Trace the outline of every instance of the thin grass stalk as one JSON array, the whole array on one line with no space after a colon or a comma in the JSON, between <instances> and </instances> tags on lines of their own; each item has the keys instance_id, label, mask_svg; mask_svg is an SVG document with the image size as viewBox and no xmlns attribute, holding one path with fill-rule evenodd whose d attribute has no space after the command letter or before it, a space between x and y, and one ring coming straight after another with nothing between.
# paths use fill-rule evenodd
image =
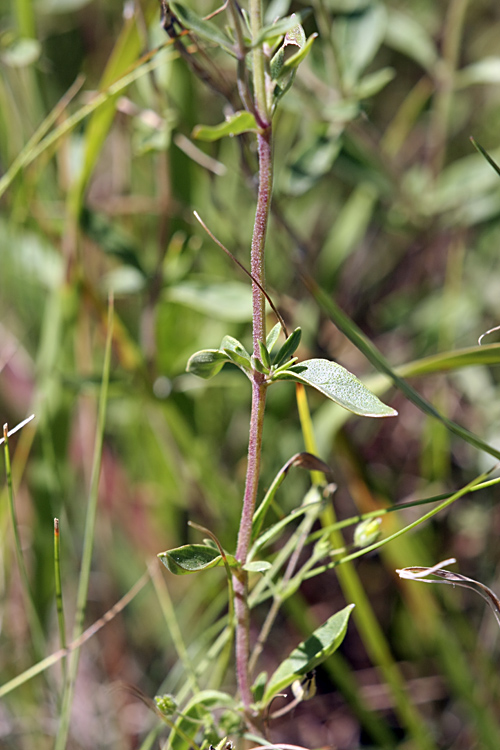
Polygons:
<instances>
[{"instance_id":1,"label":"thin grass stalk","mask_svg":"<svg viewBox=\"0 0 500 750\"><path fill-rule=\"evenodd\" d=\"M407 695L404 680L393 658L388 644L377 620L361 582L353 566L347 563L348 557L341 559L346 563L337 570L339 582L346 599L356 605L353 616L370 659L381 671L394 699L395 709L405 727L412 736L418 748L429 750L435 747L424 724L420 715ZM300 418L306 451L316 454L317 449L305 388L297 389L297 398ZM336 521L333 505L329 504L321 516L321 523L325 526L332 526ZM330 535L331 544L335 548L341 548L345 545L339 531L333 530ZM314 483L318 483L317 471L312 478Z\"/></svg>"},{"instance_id":2,"label":"thin grass stalk","mask_svg":"<svg viewBox=\"0 0 500 750\"><path fill-rule=\"evenodd\" d=\"M174 647L181 662L185 670L193 692L198 693L200 689L198 682L197 675L187 650L177 619L172 601L167 587L164 580L160 574L157 566L152 568L152 580L162 613L170 633Z\"/></svg>"},{"instance_id":3,"label":"thin grass stalk","mask_svg":"<svg viewBox=\"0 0 500 750\"><path fill-rule=\"evenodd\" d=\"M103 627L109 622L127 606L144 587L148 581L150 576L149 571L147 571L116 604L101 617L98 621L94 623L81 634L80 637L73 641L64 649L60 649L47 657L0 687L0 699L6 695L19 687L64 658L69 654L79 649Z\"/></svg>"},{"instance_id":4,"label":"thin grass stalk","mask_svg":"<svg viewBox=\"0 0 500 750\"><path fill-rule=\"evenodd\" d=\"M97 513L98 491L101 466L111 360L113 333L113 317L114 307L113 300L110 296L108 310L108 323L102 380L99 402L91 481L85 527L81 567L77 594L75 619L73 630L73 641L77 640L82 634L87 599L94 542L96 517ZM55 744L55 750L64 750L66 746L69 730L75 683L78 670L80 652L79 648L72 651L68 665L67 680L64 693L59 726Z\"/></svg>"},{"instance_id":5,"label":"thin grass stalk","mask_svg":"<svg viewBox=\"0 0 500 750\"><path fill-rule=\"evenodd\" d=\"M45 640L41 623L36 608L23 555L15 506L12 477L12 472L8 439L8 425L4 423L3 430L4 454L9 505L16 555L21 579L22 591L26 606L26 610L34 651L39 659L44 652L45 648Z\"/></svg>"},{"instance_id":6,"label":"thin grass stalk","mask_svg":"<svg viewBox=\"0 0 500 750\"><path fill-rule=\"evenodd\" d=\"M59 631L60 645L61 649L66 649L66 631L62 592L61 578L60 555L60 540L59 519L55 518L54 521L54 568L56 605ZM67 673L67 667L66 658L63 661L63 672L64 682L66 681Z\"/></svg>"},{"instance_id":7,"label":"thin grass stalk","mask_svg":"<svg viewBox=\"0 0 500 750\"><path fill-rule=\"evenodd\" d=\"M128 71L95 97L90 102L79 109L40 140L40 133L45 133L45 128L58 118L60 104L56 105L54 110L42 124L37 132L22 150L9 168L0 179L0 197L4 194L18 175L42 154L56 144L58 140L72 131L77 125L94 112L108 103L110 99L123 91L134 81L165 63L165 58L156 54L172 43L168 40L160 47L146 54L133 65L129 67Z\"/></svg>"},{"instance_id":8,"label":"thin grass stalk","mask_svg":"<svg viewBox=\"0 0 500 750\"><path fill-rule=\"evenodd\" d=\"M445 163L447 138L450 121L451 110L454 94L454 80L459 58L466 13L469 0L452 0L449 4L444 31L443 44L443 58L437 70L437 88L432 112L430 129L431 147L433 152L432 167L434 178L438 178Z\"/></svg>"}]
</instances>

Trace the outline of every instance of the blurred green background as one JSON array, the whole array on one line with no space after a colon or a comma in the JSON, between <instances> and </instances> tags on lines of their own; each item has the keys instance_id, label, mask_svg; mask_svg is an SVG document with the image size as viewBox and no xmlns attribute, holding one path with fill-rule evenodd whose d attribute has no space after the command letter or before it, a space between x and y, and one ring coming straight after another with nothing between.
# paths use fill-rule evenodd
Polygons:
<instances>
[{"instance_id":1,"label":"blurred green background","mask_svg":"<svg viewBox=\"0 0 500 750\"><path fill-rule=\"evenodd\" d=\"M113 289L116 311L95 540L85 624L98 620L129 588L159 551L200 537L186 525L189 518L212 529L229 551L235 548L245 470L250 390L239 370L229 367L208 384L185 373L186 360L196 349L217 347L226 332L250 344L250 284L193 220L193 209L246 266L255 206L255 151L251 137L202 144L191 137L194 125L223 121L225 103L193 75L166 40L155 1L11 0L0 6L0 414L10 428L33 411L36 420L10 441L17 516L24 557L43 634L42 652L32 643L25 592L17 565L6 488L0 506L0 680L5 683L59 647L53 573L53 517L60 518L63 596L67 621L73 617L90 483L107 325L107 297ZM331 357L364 379L375 371L311 298L297 272L297 259L394 365L478 344L477 338L500 318L500 178L468 139L471 135L497 159L500 118L500 6L491 0L313 0L305 29L320 34L275 117L275 192L267 258L267 288L290 328L303 328L300 357ZM407 683L408 695L438 748L499 748L498 624L480 599L469 593L399 582L394 568L458 557L460 571L500 590L498 492L493 488L461 500L431 523L356 562L360 579ZM334 506L340 519L388 505L458 489L494 463L392 390L382 394L400 413L396 420L347 420L318 394L309 396L321 458L332 466L338 487ZM174 693L185 680L162 609L163 594L151 584L82 650L68 748L140 748L157 719L124 685L132 685L151 697L161 688ZM413 747L383 679L352 622L340 656L318 671L318 695L271 728L271 739L314 747ZM443 413L493 445L500 446L499 368L477 364L411 380L416 389ZM53 748L60 708L60 663L7 695L0 704L0 748ZM223 573L176 579L164 572L179 624L193 662L205 656L211 623L226 609ZM265 658L275 664L316 624L345 604L334 570L308 582L276 623ZM283 383L270 391L264 437L262 488L303 444L292 385ZM302 501L308 478L296 473L278 498L285 513ZM233 60L207 45L205 52L234 85ZM275 0L265 10L267 21L307 6ZM383 523L384 535L418 517L414 508ZM209 14L217 4L191 0L198 13ZM193 39L190 53L204 61Z\"/></svg>"}]
</instances>

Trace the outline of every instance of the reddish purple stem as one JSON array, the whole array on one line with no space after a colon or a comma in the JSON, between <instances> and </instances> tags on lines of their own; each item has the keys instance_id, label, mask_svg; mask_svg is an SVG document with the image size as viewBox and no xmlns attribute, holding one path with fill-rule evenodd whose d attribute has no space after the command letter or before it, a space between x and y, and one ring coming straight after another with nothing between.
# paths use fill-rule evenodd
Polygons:
<instances>
[{"instance_id":1,"label":"reddish purple stem","mask_svg":"<svg viewBox=\"0 0 500 750\"><path fill-rule=\"evenodd\" d=\"M251 538L252 522L256 502L260 470L261 451L266 392L266 386L263 375L254 370L252 388L252 401L249 438L247 471L242 513L240 523L236 556L241 565L246 562ZM271 126L258 135L259 173L259 187L251 250L251 272L261 285L265 287L264 253L272 193L272 139ZM247 576L244 571L235 577L234 584L236 625L236 663L238 684L241 697L249 719L249 709L252 699L250 688L249 661L249 614L247 596ZM253 283L253 356L260 357L259 341L265 342L266 333L265 318L265 298L258 286Z\"/></svg>"}]
</instances>

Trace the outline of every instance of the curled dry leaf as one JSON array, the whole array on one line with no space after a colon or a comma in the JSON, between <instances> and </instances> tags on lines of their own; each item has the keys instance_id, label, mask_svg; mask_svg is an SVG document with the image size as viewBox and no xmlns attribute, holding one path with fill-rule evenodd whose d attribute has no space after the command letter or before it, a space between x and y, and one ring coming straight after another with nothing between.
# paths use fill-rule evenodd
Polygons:
<instances>
[{"instance_id":1,"label":"curled dry leaf","mask_svg":"<svg viewBox=\"0 0 500 750\"><path fill-rule=\"evenodd\" d=\"M441 566L452 564L457 562L454 558L450 558L439 563L432 567L412 566L401 569L396 571L401 578L420 582L448 584L472 590L479 594L489 605L492 609L500 627L500 600L494 592L484 584L468 577L443 569ZM425 576L436 576L436 578L429 578Z\"/></svg>"}]
</instances>

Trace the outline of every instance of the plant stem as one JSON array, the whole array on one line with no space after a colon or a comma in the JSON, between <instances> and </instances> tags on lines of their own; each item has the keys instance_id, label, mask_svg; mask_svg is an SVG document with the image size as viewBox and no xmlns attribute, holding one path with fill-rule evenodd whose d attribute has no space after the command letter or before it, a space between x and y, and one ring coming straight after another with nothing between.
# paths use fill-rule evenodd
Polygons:
<instances>
[{"instance_id":1,"label":"plant stem","mask_svg":"<svg viewBox=\"0 0 500 750\"><path fill-rule=\"evenodd\" d=\"M259 124L263 127L270 125L270 117L267 99L266 84L266 61L264 49L261 45L257 45L253 50L252 56L253 76L253 83L257 117ZM262 0L250 0L249 5L249 11L251 31L253 39L256 39L262 28Z\"/></svg>"},{"instance_id":2,"label":"plant stem","mask_svg":"<svg viewBox=\"0 0 500 750\"><path fill-rule=\"evenodd\" d=\"M262 374L254 370L252 388L252 399L246 480L242 513L239 530L236 557L242 565L246 562L251 538L253 516L255 508L260 470L261 451L266 392L267 387ZM257 203L251 249L251 272L262 288L265 284L264 253L272 190L272 135L271 126L258 134L259 172L259 185ZM247 575L241 570L234 580L235 613L236 617L236 665L238 684L243 704L249 718L249 709L252 699L250 688L249 659L249 617ZM265 297L257 284L252 283L253 305L253 348L254 356L259 357L259 341L265 341Z\"/></svg>"}]
</instances>

